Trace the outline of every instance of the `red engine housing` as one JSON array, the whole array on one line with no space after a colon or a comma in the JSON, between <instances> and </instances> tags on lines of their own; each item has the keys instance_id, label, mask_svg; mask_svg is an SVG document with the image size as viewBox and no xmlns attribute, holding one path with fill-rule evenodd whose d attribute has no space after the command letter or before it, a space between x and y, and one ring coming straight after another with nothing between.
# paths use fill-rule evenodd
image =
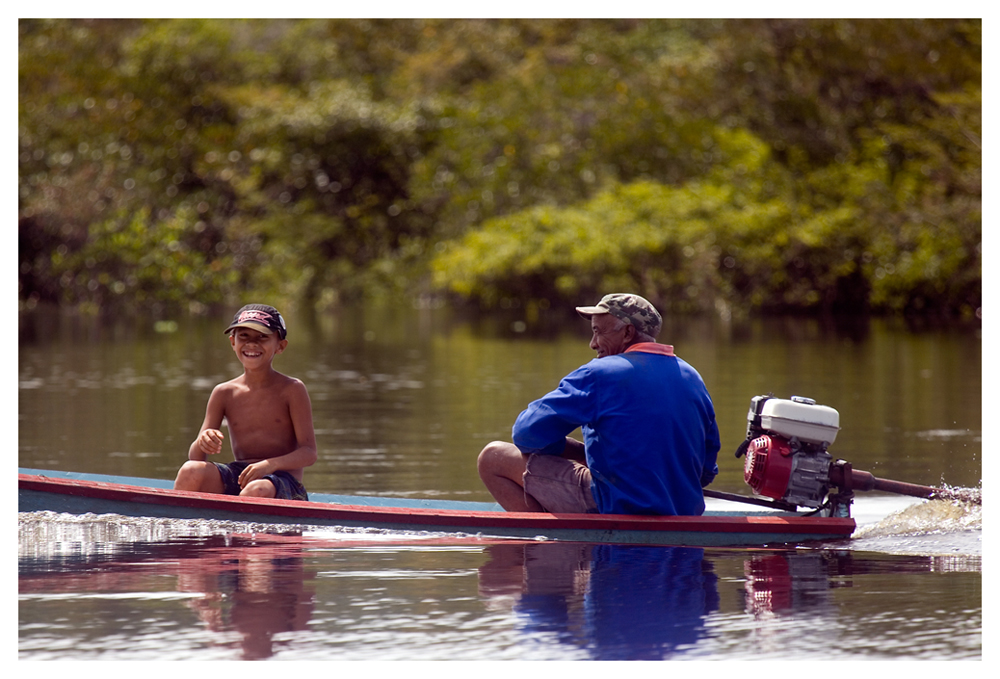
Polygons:
<instances>
[{"instance_id":1,"label":"red engine housing","mask_svg":"<svg viewBox=\"0 0 1000 679\"><path fill-rule=\"evenodd\" d=\"M781 499L788 489L793 467L792 449L787 441L781 438L763 435L751 441L746 453L744 475L745 481L756 494L775 499Z\"/></svg>"}]
</instances>

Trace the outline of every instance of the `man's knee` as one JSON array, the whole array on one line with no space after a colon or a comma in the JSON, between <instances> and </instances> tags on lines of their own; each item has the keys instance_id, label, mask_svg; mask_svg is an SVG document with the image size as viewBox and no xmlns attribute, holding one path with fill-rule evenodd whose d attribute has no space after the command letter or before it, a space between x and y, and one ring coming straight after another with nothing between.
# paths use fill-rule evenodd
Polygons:
<instances>
[{"instance_id":1,"label":"man's knee","mask_svg":"<svg viewBox=\"0 0 1000 679\"><path fill-rule=\"evenodd\" d=\"M526 457L512 442L494 441L487 445L480 453L477 463L477 467L481 478L485 478L488 475L498 476L514 480L519 483L525 469Z\"/></svg>"},{"instance_id":2,"label":"man's knee","mask_svg":"<svg viewBox=\"0 0 1000 679\"><path fill-rule=\"evenodd\" d=\"M493 441L485 446L480 453L477 460L477 467L481 475L484 472L496 473L498 468L502 467L506 457L510 454L510 450L511 444L501 441Z\"/></svg>"}]
</instances>

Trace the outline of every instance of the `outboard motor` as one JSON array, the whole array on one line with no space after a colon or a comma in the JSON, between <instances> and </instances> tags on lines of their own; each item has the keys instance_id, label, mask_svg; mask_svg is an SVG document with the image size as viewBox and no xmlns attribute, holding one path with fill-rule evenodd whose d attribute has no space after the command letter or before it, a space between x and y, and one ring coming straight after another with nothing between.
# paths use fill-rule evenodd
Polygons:
<instances>
[{"instance_id":1,"label":"outboard motor","mask_svg":"<svg viewBox=\"0 0 1000 679\"><path fill-rule=\"evenodd\" d=\"M817 404L811 399L792 395L790 400L764 396L757 396L752 399L748 417L747 438L735 453L737 457L746 455L744 473L745 481L756 494L794 505L812 508L823 506L831 484L830 477L832 458L827 449L834 441L839 430L839 413L835 409Z\"/></svg>"},{"instance_id":2,"label":"outboard motor","mask_svg":"<svg viewBox=\"0 0 1000 679\"><path fill-rule=\"evenodd\" d=\"M787 400L768 395L753 397L748 414L747 436L735 452L737 458L745 455L744 480L759 497L751 498L704 489L705 496L764 505L788 511L797 511L798 507L812 508L812 514L836 517L849 517L855 490L888 492L929 499L939 499L981 504L981 493L975 489L937 488L878 478L865 471L855 470L849 462L833 459L828 451L839 430L839 414L835 409L817 404L813 399L795 396Z\"/></svg>"}]
</instances>

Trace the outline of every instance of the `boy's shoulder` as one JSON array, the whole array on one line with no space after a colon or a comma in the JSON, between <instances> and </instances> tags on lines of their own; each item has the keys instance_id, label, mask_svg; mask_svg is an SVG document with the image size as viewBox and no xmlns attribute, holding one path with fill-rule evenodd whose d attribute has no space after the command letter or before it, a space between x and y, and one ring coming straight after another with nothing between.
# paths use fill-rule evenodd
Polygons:
<instances>
[{"instance_id":1,"label":"boy's shoulder","mask_svg":"<svg viewBox=\"0 0 1000 679\"><path fill-rule=\"evenodd\" d=\"M303 382L299 379L276 371L274 371L273 376L275 380L274 384L278 386L285 387L295 385L305 386Z\"/></svg>"},{"instance_id":2,"label":"boy's shoulder","mask_svg":"<svg viewBox=\"0 0 1000 679\"><path fill-rule=\"evenodd\" d=\"M300 379L286 375L276 371L272 371L269 379L266 385L267 390L283 391L289 388L298 388L305 389L305 385ZM216 385L215 390L221 393L231 393L241 391L247 389L249 384L246 375L243 374Z\"/></svg>"},{"instance_id":3,"label":"boy's shoulder","mask_svg":"<svg viewBox=\"0 0 1000 679\"><path fill-rule=\"evenodd\" d=\"M245 384L245 375L240 375L229 380L216 384L214 388L215 391L229 391Z\"/></svg>"}]
</instances>

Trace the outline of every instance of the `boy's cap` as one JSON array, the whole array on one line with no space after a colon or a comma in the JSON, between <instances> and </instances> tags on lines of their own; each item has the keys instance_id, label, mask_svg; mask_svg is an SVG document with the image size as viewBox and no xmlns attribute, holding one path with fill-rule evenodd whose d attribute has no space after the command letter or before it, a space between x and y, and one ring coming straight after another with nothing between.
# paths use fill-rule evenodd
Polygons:
<instances>
[{"instance_id":1,"label":"boy's cap","mask_svg":"<svg viewBox=\"0 0 1000 679\"><path fill-rule=\"evenodd\" d=\"M662 326L662 319L660 314L649 301L638 295L626 293L612 293L604 296L597 305L586 307L576 307L577 312L586 318L601 314L609 314L632 325L639 331L654 338L658 336Z\"/></svg>"},{"instance_id":2,"label":"boy's cap","mask_svg":"<svg viewBox=\"0 0 1000 679\"><path fill-rule=\"evenodd\" d=\"M235 315L230 325L226 329L224 333L228 334L237 327L245 327L254 329L267 334L278 333L279 339L285 339L286 333L285 323L279 312L272 306L260 304L248 304L241 308Z\"/></svg>"}]
</instances>

